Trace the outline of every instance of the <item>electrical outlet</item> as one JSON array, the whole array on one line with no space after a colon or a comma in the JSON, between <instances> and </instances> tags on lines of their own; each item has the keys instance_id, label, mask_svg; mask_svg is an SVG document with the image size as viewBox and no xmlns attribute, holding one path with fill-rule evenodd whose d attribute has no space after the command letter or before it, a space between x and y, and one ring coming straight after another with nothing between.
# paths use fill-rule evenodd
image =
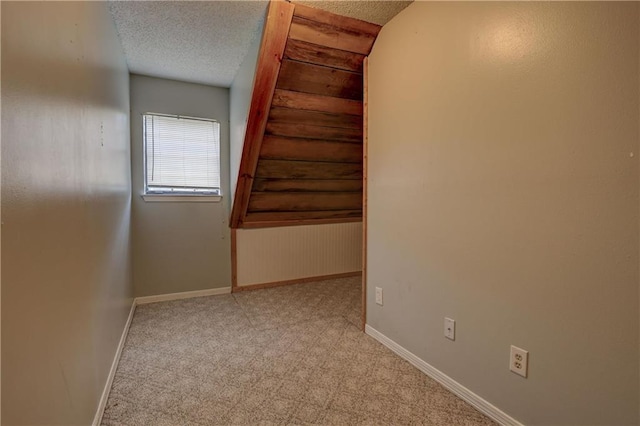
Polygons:
<instances>
[{"instance_id":1,"label":"electrical outlet","mask_svg":"<svg viewBox=\"0 0 640 426\"><path fill-rule=\"evenodd\" d=\"M383 292L382 288L378 287L376 287L375 290L375 298L376 304L383 306Z\"/></svg>"},{"instance_id":2,"label":"electrical outlet","mask_svg":"<svg viewBox=\"0 0 640 426\"><path fill-rule=\"evenodd\" d=\"M520 375L526 378L528 373L528 351L525 350L512 345L511 344L510 357L510 370L515 373Z\"/></svg>"},{"instance_id":3,"label":"electrical outlet","mask_svg":"<svg viewBox=\"0 0 640 426\"><path fill-rule=\"evenodd\" d=\"M444 322L444 336L452 340L455 340L455 320L448 318L445 317Z\"/></svg>"}]
</instances>

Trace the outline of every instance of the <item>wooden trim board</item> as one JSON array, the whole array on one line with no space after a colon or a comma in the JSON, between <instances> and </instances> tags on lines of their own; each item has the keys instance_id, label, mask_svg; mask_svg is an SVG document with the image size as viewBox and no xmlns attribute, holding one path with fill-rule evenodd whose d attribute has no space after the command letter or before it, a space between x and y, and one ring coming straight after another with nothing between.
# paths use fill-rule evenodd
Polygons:
<instances>
[{"instance_id":1,"label":"wooden trim board","mask_svg":"<svg viewBox=\"0 0 640 426\"><path fill-rule=\"evenodd\" d=\"M269 7L259 53L256 69L261 71L255 77L243 148L230 224L232 228L239 228L246 213L251 191L252 183L258 161L261 146L276 85L293 15L294 6L290 3L283 1L271 1Z\"/></svg>"},{"instance_id":2,"label":"wooden trim board","mask_svg":"<svg viewBox=\"0 0 640 426\"><path fill-rule=\"evenodd\" d=\"M231 274L232 288L232 292L235 287L237 287L237 229L232 227L231 232Z\"/></svg>"},{"instance_id":3,"label":"wooden trim board","mask_svg":"<svg viewBox=\"0 0 640 426\"><path fill-rule=\"evenodd\" d=\"M249 229L279 227L294 226L311 225L334 224L342 223L361 222L362 218L359 216L355 217L330 218L320 219L302 219L278 220L247 222L243 222L243 229Z\"/></svg>"},{"instance_id":4,"label":"wooden trim board","mask_svg":"<svg viewBox=\"0 0 640 426\"><path fill-rule=\"evenodd\" d=\"M343 278L361 276L362 272L360 271L353 272L343 273L301 278L274 282L238 286L232 289L233 292L247 291L277 287L281 286L305 283L325 280Z\"/></svg>"},{"instance_id":5,"label":"wooden trim board","mask_svg":"<svg viewBox=\"0 0 640 426\"><path fill-rule=\"evenodd\" d=\"M362 217L363 223L363 227L362 231L363 235L362 260L363 264L362 279L362 330L365 331L366 324L367 300L367 213L368 167L368 56L363 61L363 200L362 204L363 212Z\"/></svg>"}]
</instances>

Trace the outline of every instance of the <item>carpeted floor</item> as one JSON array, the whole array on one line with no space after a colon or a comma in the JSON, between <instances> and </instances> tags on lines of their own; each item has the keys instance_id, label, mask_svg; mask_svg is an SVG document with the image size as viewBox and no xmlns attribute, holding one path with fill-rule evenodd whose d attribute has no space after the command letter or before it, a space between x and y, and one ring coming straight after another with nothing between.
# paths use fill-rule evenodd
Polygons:
<instances>
[{"instance_id":1,"label":"carpeted floor","mask_svg":"<svg viewBox=\"0 0 640 426\"><path fill-rule=\"evenodd\" d=\"M347 278L240 293L142 305L136 310L103 418L102 425L252 425L256 424L397 425L490 425L494 423L360 330L360 278Z\"/></svg>"}]
</instances>

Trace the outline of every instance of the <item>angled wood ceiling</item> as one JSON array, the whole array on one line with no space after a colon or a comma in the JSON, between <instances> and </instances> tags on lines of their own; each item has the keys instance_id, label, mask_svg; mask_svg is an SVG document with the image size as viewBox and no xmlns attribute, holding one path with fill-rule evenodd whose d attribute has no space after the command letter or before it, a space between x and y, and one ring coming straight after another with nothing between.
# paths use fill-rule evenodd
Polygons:
<instances>
[{"instance_id":1,"label":"angled wood ceiling","mask_svg":"<svg viewBox=\"0 0 640 426\"><path fill-rule=\"evenodd\" d=\"M362 218L363 100L363 61L369 53L381 26L284 1L272 1L269 8L260 50L231 220L231 228L279 226L285 225L358 221Z\"/></svg>"}]
</instances>

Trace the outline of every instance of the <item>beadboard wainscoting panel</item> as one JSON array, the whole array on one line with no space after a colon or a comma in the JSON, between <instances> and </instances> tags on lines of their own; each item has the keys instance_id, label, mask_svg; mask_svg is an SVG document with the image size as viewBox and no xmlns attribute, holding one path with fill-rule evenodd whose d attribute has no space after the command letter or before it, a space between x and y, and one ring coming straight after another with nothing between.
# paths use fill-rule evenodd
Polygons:
<instances>
[{"instance_id":1,"label":"beadboard wainscoting panel","mask_svg":"<svg viewBox=\"0 0 640 426\"><path fill-rule=\"evenodd\" d=\"M243 286L299 279L303 278L347 273L360 271L362 266L362 224L358 222L348 223L256 229L237 229L237 286Z\"/></svg>"}]
</instances>

